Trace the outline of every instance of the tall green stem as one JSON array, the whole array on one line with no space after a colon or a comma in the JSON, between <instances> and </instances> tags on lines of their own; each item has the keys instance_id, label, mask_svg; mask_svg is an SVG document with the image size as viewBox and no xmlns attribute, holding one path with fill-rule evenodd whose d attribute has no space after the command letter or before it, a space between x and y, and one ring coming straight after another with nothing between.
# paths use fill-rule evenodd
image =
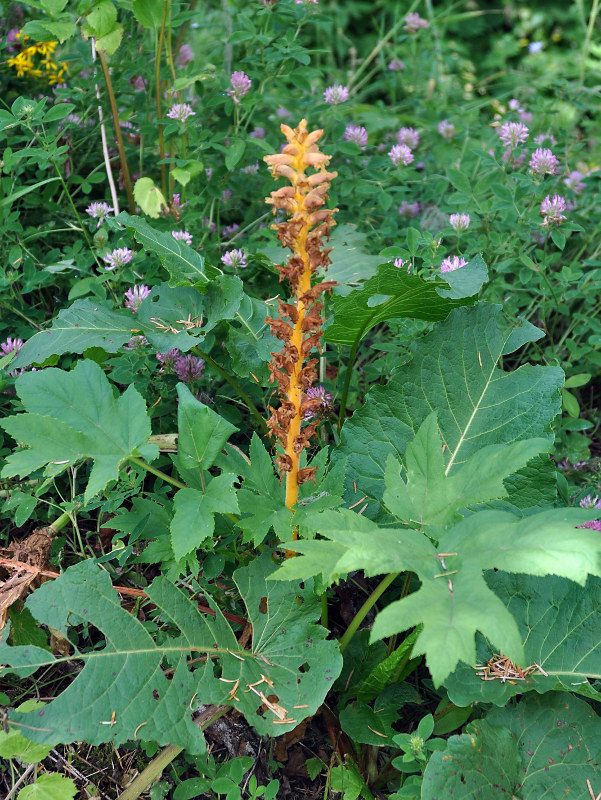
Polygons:
<instances>
[{"instance_id":1,"label":"tall green stem","mask_svg":"<svg viewBox=\"0 0 601 800\"><path fill-rule=\"evenodd\" d=\"M353 368L361 338L362 331L353 344L350 352L345 376L345 380L339 407L339 422L338 427L340 431L344 422L348 397Z\"/></svg>"},{"instance_id":2,"label":"tall green stem","mask_svg":"<svg viewBox=\"0 0 601 800\"><path fill-rule=\"evenodd\" d=\"M340 653L344 652L349 643L357 631L361 623L372 608L384 592L401 572L395 572L387 575L372 592L358 611L340 640Z\"/></svg>"},{"instance_id":3,"label":"tall green stem","mask_svg":"<svg viewBox=\"0 0 601 800\"><path fill-rule=\"evenodd\" d=\"M135 207L129 170L125 155L125 153L114 92L106 59L103 52L99 50L98 55L107 89L115 133L116 140L124 183L128 200L128 205L130 214L135 214Z\"/></svg>"},{"instance_id":4,"label":"tall green stem","mask_svg":"<svg viewBox=\"0 0 601 800\"><path fill-rule=\"evenodd\" d=\"M208 354L198 347L194 347L193 350L216 370L234 389L247 406L258 427L263 435L267 434L267 425L256 406L250 397L245 391L237 380L230 375L225 369Z\"/></svg>"},{"instance_id":5,"label":"tall green stem","mask_svg":"<svg viewBox=\"0 0 601 800\"><path fill-rule=\"evenodd\" d=\"M593 0L592 6L582 50L581 56L580 73L579 81L581 86L583 85L586 68L586 62L589 53L591 40L599 9L599 0Z\"/></svg>"},{"instance_id":6,"label":"tall green stem","mask_svg":"<svg viewBox=\"0 0 601 800\"><path fill-rule=\"evenodd\" d=\"M168 0L164 0L161 24L156 52L155 67L155 91L159 145L161 177L161 189L164 197L167 198L167 175L166 164L164 163L165 155L165 147L163 125L161 120L162 116L161 107L161 90L160 75L161 61L165 30L165 26L168 7Z\"/></svg>"}]
</instances>

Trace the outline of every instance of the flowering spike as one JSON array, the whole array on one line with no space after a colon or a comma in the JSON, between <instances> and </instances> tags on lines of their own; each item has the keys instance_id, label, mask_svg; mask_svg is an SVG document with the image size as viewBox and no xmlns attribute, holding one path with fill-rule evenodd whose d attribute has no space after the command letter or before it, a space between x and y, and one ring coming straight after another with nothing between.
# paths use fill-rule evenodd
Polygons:
<instances>
[{"instance_id":1,"label":"flowering spike","mask_svg":"<svg viewBox=\"0 0 601 800\"><path fill-rule=\"evenodd\" d=\"M299 469L300 453L309 446L319 421L302 425L308 418L307 413L320 403L306 402L312 398L311 388L317 377L315 369L318 359L309 357L313 348L320 349L322 323L320 294L331 289L334 283L322 281L312 285L312 280L321 268L325 270L330 262L329 249L324 247L323 239L329 237L335 209L324 208L330 183L337 174L326 170L330 157L320 152L317 143L323 130L308 131L304 118L295 130L282 123L281 129L287 141L282 153L263 157L274 177L286 177L292 185L272 192L266 202L272 205L274 212L283 208L289 219L273 226L283 246L292 251L287 263L279 266L280 280L288 279L293 300L289 303L280 301L278 319L266 318L272 331L284 344L280 353L274 353L269 367L272 381L277 382L281 400L281 406L273 411L267 425L274 438L282 444L284 451L276 460L279 470L286 475L286 506L291 509L297 502L299 484L314 478L315 468Z\"/></svg>"}]
</instances>

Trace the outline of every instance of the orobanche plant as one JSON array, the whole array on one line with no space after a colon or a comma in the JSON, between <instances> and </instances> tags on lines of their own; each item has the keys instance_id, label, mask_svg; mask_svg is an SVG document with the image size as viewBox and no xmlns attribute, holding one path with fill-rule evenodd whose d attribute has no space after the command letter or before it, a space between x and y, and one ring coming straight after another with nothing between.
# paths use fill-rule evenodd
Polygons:
<instances>
[{"instance_id":1,"label":"orobanche plant","mask_svg":"<svg viewBox=\"0 0 601 800\"><path fill-rule=\"evenodd\" d=\"M317 144L323 131L309 131L304 119L296 128L281 125L287 142L281 153L264 157L274 177L290 181L270 194L279 240L292 254L277 270L291 290L275 309L250 296L238 275L225 275L193 249L140 217L122 213L112 224L158 257L169 279L148 292L132 311L88 299L78 299L21 348L10 368L43 367L15 378L21 410L0 422L16 443L1 475L43 482L44 491L69 475L73 498L57 503L64 513L48 531L50 539L76 515L110 508L106 528L116 531L112 550L70 566L28 595L24 608L62 643L59 656L43 640L26 641L8 624L0 634L1 671L27 690L41 670L56 670L62 679L53 699L39 706L9 709L6 724L35 743L152 741L167 746L156 769L144 773L125 797L136 797L182 748L196 756L207 748L202 730L234 709L261 735L278 738L320 711L351 743L327 777L333 789L373 798L369 786L389 787L389 797L436 799L442 792L495 791L502 770L504 793L533 798L551 786L567 787L576 771L587 780L600 775L598 719L582 698L599 699L593 680L601 674L601 652L592 632L601 622L601 538L587 526L592 510L558 506L551 423L560 410L561 368L527 364L512 369L521 348L539 340L543 332L523 319L511 324L500 307L476 299L488 273L481 258L430 280L382 262L358 289L325 279L334 210L325 205L335 174ZM150 410L134 384L125 389L102 367L108 354L126 354L132 336L145 337L165 359L176 350L213 366L236 394L254 431L247 453L230 441L240 428L193 394L183 381L177 384L177 432L153 436ZM402 320L430 324L384 384L374 386L351 418L344 412L359 345L376 325ZM339 422L330 441L323 433L326 392L315 384L323 344L349 349ZM155 565L158 576L139 594L143 615L124 608L109 569L128 560ZM401 733L405 711L424 701L405 679L420 666L423 657L444 711L424 715L413 734ZM367 599L342 626L329 619L334 583L361 580ZM223 551L230 556L230 589L217 600L214 565ZM265 381L262 411L244 387L256 369ZM231 358L231 373L209 354L216 341ZM69 370L54 366L63 354L85 354ZM439 738L461 727L473 715L464 735ZM549 777L539 769L545 758L556 765ZM237 614L223 605L234 594ZM587 739L588 755L572 741ZM527 696L499 709L517 693Z\"/></svg>"}]
</instances>

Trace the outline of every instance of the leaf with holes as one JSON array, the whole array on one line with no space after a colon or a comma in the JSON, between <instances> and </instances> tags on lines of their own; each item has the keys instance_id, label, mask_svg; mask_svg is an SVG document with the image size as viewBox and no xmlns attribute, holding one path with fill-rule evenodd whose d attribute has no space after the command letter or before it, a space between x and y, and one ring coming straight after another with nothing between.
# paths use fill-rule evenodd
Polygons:
<instances>
[{"instance_id":1,"label":"leaf with holes","mask_svg":"<svg viewBox=\"0 0 601 800\"><path fill-rule=\"evenodd\" d=\"M544 798L563 798L575 791L575 797L588 799L587 782L598 786L601 778L601 721L590 706L578 698L553 693L540 697L530 697L504 709L493 709L485 719L470 723L464 735L450 737L446 750L434 752L425 770L421 796L423 800L434 800L452 795L459 798L482 797L488 800L505 800L510 797L526 800L540 800Z\"/></svg>"},{"instance_id":2,"label":"leaf with holes","mask_svg":"<svg viewBox=\"0 0 601 800\"><path fill-rule=\"evenodd\" d=\"M24 477L45 466L45 475L54 475L85 459L91 458L93 463L85 493L85 502L105 488L109 481L118 479L120 463L131 455L141 454L149 460L158 456L158 447L147 444L151 430L144 400L132 385L116 400L111 385L98 364L90 360L83 360L70 372L54 369L25 373L16 380L16 390L27 412L2 419L0 425L18 441L26 445L26 449L19 449L7 458L1 475L9 477L16 475Z\"/></svg>"},{"instance_id":3,"label":"leaf with holes","mask_svg":"<svg viewBox=\"0 0 601 800\"><path fill-rule=\"evenodd\" d=\"M72 643L72 654L56 659L45 650L31 646L9 647L7 628L0 635L0 663L7 665L0 671L25 677L58 664L84 664L72 682L56 698L31 715L9 711L10 721L30 726L22 729L32 741L53 744L85 740L92 746L109 741L115 745L139 737L162 744L176 744L196 754L204 750L204 738L192 719L195 704L227 704L239 710L261 735L277 736L293 729L299 722L315 713L343 665L336 641L327 641L328 632L314 621L320 618L320 602L311 585L265 583L265 577L274 567L268 551L233 574L254 632L249 650L241 648L228 622L210 600L216 616L202 615L185 593L160 576L148 587L149 611L161 631L156 642L138 618L124 610L107 573L89 560L68 569L56 580L47 582L28 598L26 606L40 623L52 627L68 639L70 628L85 623L98 631L104 641L85 651ZM220 664L219 678L214 673L215 663Z\"/></svg>"}]
</instances>

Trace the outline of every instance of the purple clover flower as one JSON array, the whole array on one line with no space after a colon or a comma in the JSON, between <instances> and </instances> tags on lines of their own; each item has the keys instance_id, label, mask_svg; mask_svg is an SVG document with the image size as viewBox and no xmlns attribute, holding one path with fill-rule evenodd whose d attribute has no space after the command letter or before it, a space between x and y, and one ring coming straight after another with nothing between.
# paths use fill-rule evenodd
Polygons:
<instances>
[{"instance_id":1,"label":"purple clover flower","mask_svg":"<svg viewBox=\"0 0 601 800\"><path fill-rule=\"evenodd\" d=\"M363 149L367 145L368 139L368 134L365 127L349 124L346 128L343 136L344 140L353 142Z\"/></svg>"},{"instance_id":2,"label":"purple clover flower","mask_svg":"<svg viewBox=\"0 0 601 800\"><path fill-rule=\"evenodd\" d=\"M323 385L319 385L307 389L305 396L310 399L318 399L321 401L320 408L312 410L310 409L304 413L304 419L307 420L313 419L318 414L320 410L328 411L332 409L333 395L327 391Z\"/></svg>"},{"instance_id":3,"label":"purple clover flower","mask_svg":"<svg viewBox=\"0 0 601 800\"><path fill-rule=\"evenodd\" d=\"M215 234L217 230L216 224L208 217L201 217L201 221L204 227L208 228L208 229L211 234Z\"/></svg>"},{"instance_id":4,"label":"purple clover flower","mask_svg":"<svg viewBox=\"0 0 601 800\"><path fill-rule=\"evenodd\" d=\"M19 338L8 337L4 342L0 343L0 349L4 356L8 355L14 352L18 354L24 344L23 340Z\"/></svg>"},{"instance_id":5,"label":"purple clover flower","mask_svg":"<svg viewBox=\"0 0 601 800\"><path fill-rule=\"evenodd\" d=\"M151 291L149 287L145 285L135 285L126 291L125 295L124 306L130 309L134 312L137 312L143 300L148 297Z\"/></svg>"},{"instance_id":6,"label":"purple clover flower","mask_svg":"<svg viewBox=\"0 0 601 800\"><path fill-rule=\"evenodd\" d=\"M520 122L506 122L501 125L498 131L499 138L504 146L513 148L527 141L529 134L529 130L527 126Z\"/></svg>"},{"instance_id":7,"label":"purple clover flower","mask_svg":"<svg viewBox=\"0 0 601 800\"><path fill-rule=\"evenodd\" d=\"M397 134L397 143L406 145L413 150L419 145L420 137L418 132L416 129L409 127L402 127Z\"/></svg>"},{"instance_id":8,"label":"purple clover flower","mask_svg":"<svg viewBox=\"0 0 601 800\"><path fill-rule=\"evenodd\" d=\"M411 263L409 260L405 260L402 258L398 257L394 259L393 263L396 268L402 268L407 267L407 273L410 273L411 267Z\"/></svg>"},{"instance_id":9,"label":"purple clover flower","mask_svg":"<svg viewBox=\"0 0 601 800\"><path fill-rule=\"evenodd\" d=\"M250 90L252 83L252 81L244 71L236 71L231 75L230 82L230 87L227 91L228 96L232 98L235 103L239 103L241 98L245 96Z\"/></svg>"},{"instance_id":10,"label":"purple clover flower","mask_svg":"<svg viewBox=\"0 0 601 800\"><path fill-rule=\"evenodd\" d=\"M440 122L437 127L439 133L443 138L448 139L452 138L456 135L456 130L454 124L446 119Z\"/></svg>"},{"instance_id":11,"label":"purple clover flower","mask_svg":"<svg viewBox=\"0 0 601 800\"><path fill-rule=\"evenodd\" d=\"M323 94L325 102L331 105L336 105L347 101L349 97L349 89L345 86L338 84L336 84L326 88Z\"/></svg>"},{"instance_id":12,"label":"purple clover flower","mask_svg":"<svg viewBox=\"0 0 601 800\"><path fill-rule=\"evenodd\" d=\"M414 158L413 154L408 146L404 144L395 144L388 153L388 154L394 166L399 166L399 164L406 166L413 162Z\"/></svg>"},{"instance_id":13,"label":"purple clover flower","mask_svg":"<svg viewBox=\"0 0 601 800\"><path fill-rule=\"evenodd\" d=\"M104 220L114 209L105 202L101 202L95 201L90 204L86 210L86 213L94 219L98 220L97 229L101 225Z\"/></svg>"},{"instance_id":14,"label":"purple clover flower","mask_svg":"<svg viewBox=\"0 0 601 800\"><path fill-rule=\"evenodd\" d=\"M430 23L426 20L420 17L418 13L412 12L405 17L403 29L408 33L413 34L422 29L426 29L430 27Z\"/></svg>"},{"instance_id":15,"label":"purple clover flower","mask_svg":"<svg viewBox=\"0 0 601 800\"><path fill-rule=\"evenodd\" d=\"M226 266L235 269L247 267L246 255L242 249L233 249L226 252L221 259L222 263Z\"/></svg>"},{"instance_id":16,"label":"purple clover flower","mask_svg":"<svg viewBox=\"0 0 601 800\"><path fill-rule=\"evenodd\" d=\"M540 134L536 136L534 140L535 144L539 145L543 145L547 140L552 146L556 146L557 142L555 138L552 134L548 133L543 133L545 134Z\"/></svg>"},{"instance_id":17,"label":"purple clover flower","mask_svg":"<svg viewBox=\"0 0 601 800\"><path fill-rule=\"evenodd\" d=\"M456 213L450 215L449 220L450 225L456 232L460 232L465 230L469 227L470 223L470 215L465 213Z\"/></svg>"},{"instance_id":18,"label":"purple clover flower","mask_svg":"<svg viewBox=\"0 0 601 800\"><path fill-rule=\"evenodd\" d=\"M172 120L176 120L182 123L186 122L188 118L196 114L188 103L175 103L165 115Z\"/></svg>"},{"instance_id":19,"label":"purple clover flower","mask_svg":"<svg viewBox=\"0 0 601 800\"><path fill-rule=\"evenodd\" d=\"M583 176L581 172L577 171L572 171L563 181L567 188L571 189L576 195L580 194L586 187L585 183L582 180Z\"/></svg>"},{"instance_id":20,"label":"purple clover flower","mask_svg":"<svg viewBox=\"0 0 601 800\"><path fill-rule=\"evenodd\" d=\"M410 218L414 218L418 216L420 209L419 203L417 202L413 203L403 200L398 208L398 212L401 217L409 219Z\"/></svg>"},{"instance_id":21,"label":"purple clover flower","mask_svg":"<svg viewBox=\"0 0 601 800\"><path fill-rule=\"evenodd\" d=\"M260 139L264 139L266 134L265 129L262 127L257 127L252 131L250 132L249 137L252 138Z\"/></svg>"},{"instance_id":22,"label":"purple clover flower","mask_svg":"<svg viewBox=\"0 0 601 800\"><path fill-rule=\"evenodd\" d=\"M559 164L558 160L549 148L537 148L532 155L529 164L531 171L536 174L543 175L547 174L552 175L556 174L558 170Z\"/></svg>"},{"instance_id":23,"label":"purple clover flower","mask_svg":"<svg viewBox=\"0 0 601 800\"><path fill-rule=\"evenodd\" d=\"M175 230L171 232L173 237L176 241L183 241L186 245L191 246L193 238L191 234L186 231L175 231Z\"/></svg>"},{"instance_id":24,"label":"purple clover flower","mask_svg":"<svg viewBox=\"0 0 601 800\"><path fill-rule=\"evenodd\" d=\"M467 264L466 260L462 257L454 256L449 256L443 260L440 267L440 271L443 273L451 272L463 267Z\"/></svg>"},{"instance_id":25,"label":"purple clover flower","mask_svg":"<svg viewBox=\"0 0 601 800\"><path fill-rule=\"evenodd\" d=\"M129 263L133 257L133 251L128 248L117 248L104 256L103 260L106 264L105 268L107 271L114 270Z\"/></svg>"},{"instance_id":26,"label":"purple clover flower","mask_svg":"<svg viewBox=\"0 0 601 800\"><path fill-rule=\"evenodd\" d=\"M579 501L580 507L586 509L593 509L597 510L601 509L601 500L598 494L593 496L589 493Z\"/></svg>"},{"instance_id":27,"label":"purple clover flower","mask_svg":"<svg viewBox=\"0 0 601 800\"><path fill-rule=\"evenodd\" d=\"M175 372L176 364L181 355L180 351L177 349L171 349L164 353L157 352L155 355L162 367L162 371L166 374L170 374Z\"/></svg>"},{"instance_id":28,"label":"purple clover flower","mask_svg":"<svg viewBox=\"0 0 601 800\"><path fill-rule=\"evenodd\" d=\"M149 343L145 336L141 335L137 335L132 337L124 346L123 344L123 349L128 350L144 349Z\"/></svg>"},{"instance_id":29,"label":"purple clover flower","mask_svg":"<svg viewBox=\"0 0 601 800\"><path fill-rule=\"evenodd\" d=\"M229 225L222 228L221 232L222 238L226 239L230 239L239 229L240 225L236 223L233 223Z\"/></svg>"},{"instance_id":30,"label":"purple clover flower","mask_svg":"<svg viewBox=\"0 0 601 800\"><path fill-rule=\"evenodd\" d=\"M391 71L402 71L405 67L404 62L399 59L394 59L389 62L387 69Z\"/></svg>"},{"instance_id":31,"label":"purple clover flower","mask_svg":"<svg viewBox=\"0 0 601 800\"><path fill-rule=\"evenodd\" d=\"M175 363L175 373L180 380L185 383L191 383L197 380L201 377L204 370L204 360L189 354L178 358Z\"/></svg>"},{"instance_id":32,"label":"purple clover flower","mask_svg":"<svg viewBox=\"0 0 601 800\"><path fill-rule=\"evenodd\" d=\"M178 68L183 68L193 61L194 55L192 48L187 44L182 44L179 50L176 61Z\"/></svg>"},{"instance_id":33,"label":"purple clover flower","mask_svg":"<svg viewBox=\"0 0 601 800\"><path fill-rule=\"evenodd\" d=\"M581 525L575 526L578 528L586 528L597 531L601 532L601 520L592 520L594 521L589 521Z\"/></svg>"},{"instance_id":34,"label":"purple clover flower","mask_svg":"<svg viewBox=\"0 0 601 800\"><path fill-rule=\"evenodd\" d=\"M548 194L542 202L540 208L540 213L544 215L543 226L548 226L554 224L560 225L562 221L566 220L566 216L562 212L566 210L566 200L561 196L556 194L551 198Z\"/></svg>"}]
</instances>

